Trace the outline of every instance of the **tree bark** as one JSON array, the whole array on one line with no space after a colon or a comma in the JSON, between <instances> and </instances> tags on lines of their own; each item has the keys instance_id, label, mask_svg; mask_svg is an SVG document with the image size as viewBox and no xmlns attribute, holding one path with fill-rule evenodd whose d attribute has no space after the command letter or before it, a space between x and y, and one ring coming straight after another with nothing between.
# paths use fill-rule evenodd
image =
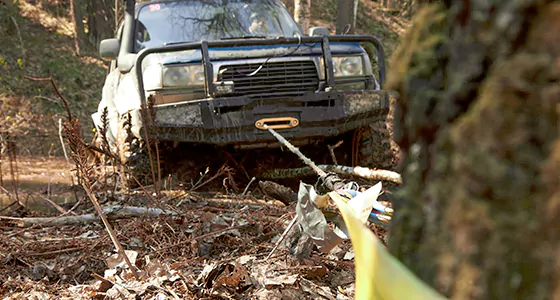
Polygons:
<instances>
[{"instance_id":1,"label":"tree bark","mask_svg":"<svg viewBox=\"0 0 560 300\"><path fill-rule=\"evenodd\" d=\"M115 10L113 6L115 3L111 0L87 0L88 32L88 41L93 45L98 47L101 40L108 38L114 37L116 32L115 24L119 21L115 19Z\"/></svg>"},{"instance_id":2,"label":"tree bark","mask_svg":"<svg viewBox=\"0 0 560 300\"><path fill-rule=\"evenodd\" d=\"M336 21L336 33L341 35L349 24L350 28L348 33L354 33L355 17L356 19L355 10L354 5L357 5L357 1L353 0L338 0L338 5Z\"/></svg>"},{"instance_id":3,"label":"tree bark","mask_svg":"<svg viewBox=\"0 0 560 300\"><path fill-rule=\"evenodd\" d=\"M85 32L84 29L84 25L82 21L83 17L82 10L82 2L79 0L70 0L70 5L72 21L74 26L74 41L76 54L80 57L83 46L86 40Z\"/></svg>"},{"instance_id":4,"label":"tree bark","mask_svg":"<svg viewBox=\"0 0 560 300\"><path fill-rule=\"evenodd\" d=\"M395 138L405 157L402 173L404 184L398 194L401 200L391 224L390 251L424 280L452 299L560 299L560 141L559 137L560 61L560 3L550 0L488 1L450 0L440 4L428 4L417 13L409 32L392 58L392 70L388 78L388 88L397 90L400 94L395 117Z\"/></svg>"},{"instance_id":5,"label":"tree bark","mask_svg":"<svg viewBox=\"0 0 560 300\"><path fill-rule=\"evenodd\" d=\"M294 0L294 20L303 27L304 32L308 32L310 26L311 10L311 0Z\"/></svg>"}]
</instances>

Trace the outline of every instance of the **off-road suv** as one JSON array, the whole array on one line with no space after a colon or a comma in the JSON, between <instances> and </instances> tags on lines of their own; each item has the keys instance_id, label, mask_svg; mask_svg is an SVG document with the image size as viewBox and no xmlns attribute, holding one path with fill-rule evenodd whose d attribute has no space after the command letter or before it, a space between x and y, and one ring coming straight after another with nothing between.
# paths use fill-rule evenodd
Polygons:
<instances>
[{"instance_id":1,"label":"off-road suv","mask_svg":"<svg viewBox=\"0 0 560 300\"><path fill-rule=\"evenodd\" d=\"M385 78L384 55L381 43L374 36L354 35L329 35L328 29L321 27L311 28L307 37L280 0L179 0L137 3L133 0L126 0L126 14L115 38L103 40L100 45L101 56L112 60L110 72L106 79L98 111L92 115L96 129L103 134L125 164L147 156L141 153L146 137L175 143L210 144L220 147L278 147L278 142L265 128L265 124L276 130L296 145L315 143L329 137L352 136L351 143L357 144L354 164L372 167L385 167L391 160L390 141L385 122L389 109L388 93L382 90Z\"/></svg>"}]
</instances>

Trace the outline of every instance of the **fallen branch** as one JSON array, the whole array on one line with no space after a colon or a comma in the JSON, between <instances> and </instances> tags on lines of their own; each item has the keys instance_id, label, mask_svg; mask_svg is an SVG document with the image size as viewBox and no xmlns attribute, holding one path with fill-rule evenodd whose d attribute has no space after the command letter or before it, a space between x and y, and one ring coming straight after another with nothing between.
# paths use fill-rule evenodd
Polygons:
<instances>
[{"instance_id":1,"label":"fallen branch","mask_svg":"<svg viewBox=\"0 0 560 300\"><path fill-rule=\"evenodd\" d=\"M259 181L259 186L266 195L278 200L285 204L287 206L293 203L297 202L298 198L297 197L297 193L291 189L287 187L271 181Z\"/></svg>"},{"instance_id":2,"label":"fallen branch","mask_svg":"<svg viewBox=\"0 0 560 300\"><path fill-rule=\"evenodd\" d=\"M277 242L274 247L265 259L266 260L270 259L270 258L276 250L280 244L284 241L288 234L291 230L297 223L297 213L296 215L292 220L281 236L279 240Z\"/></svg>"},{"instance_id":3,"label":"fallen branch","mask_svg":"<svg viewBox=\"0 0 560 300\"><path fill-rule=\"evenodd\" d=\"M59 205L50 199L41 195L38 194L38 196L50 204L57 210L61 213L64 214L68 214L68 212L63 208ZM73 215L77 215L75 213L71 212Z\"/></svg>"},{"instance_id":4,"label":"fallen branch","mask_svg":"<svg viewBox=\"0 0 560 300\"><path fill-rule=\"evenodd\" d=\"M343 175L356 176L367 180L378 181L387 181L399 184L402 184L402 178L399 173L387 170L375 170L363 167L353 167L337 165L318 165L317 167L321 169L325 172L331 172ZM259 177L265 179L291 178L305 176L316 175L315 171L309 167L301 167L303 168L283 169L276 169L267 171L260 174Z\"/></svg>"},{"instance_id":5,"label":"fallen branch","mask_svg":"<svg viewBox=\"0 0 560 300\"><path fill-rule=\"evenodd\" d=\"M91 213L89 214L73 216L57 217L40 217L20 218L0 216L0 220L7 220L11 221L20 227L29 227L38 224L54 226L59 225L68 225L89 223L102 221L98 214ZM107 218L111 220L143 216L154 216L163 214L168 215L176 214L171 211L167 211L157 208L133 207L112 206L110 207L105 207L101 210Z\"/></svg>"},{"instance_id":6,"label":"fallen branch","mask_svg":"<svg viewBox=\"0 0 560 300\"><path fill-rule=\"evenodd\" d=\"M74 248L69 248L58 250L51 251L45 252L38 252L22 253L22 255L27 256L43 256L56 255L64 253L74 252L76 251L80 251L84 250L83 247L72 247Z\"/></svg>"}]
</instances>

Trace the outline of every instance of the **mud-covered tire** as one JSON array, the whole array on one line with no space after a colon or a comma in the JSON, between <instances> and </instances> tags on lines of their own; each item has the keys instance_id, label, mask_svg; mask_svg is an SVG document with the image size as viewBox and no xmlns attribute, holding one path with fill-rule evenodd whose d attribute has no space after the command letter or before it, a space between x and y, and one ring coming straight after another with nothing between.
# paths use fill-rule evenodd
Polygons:
<instances>
[{"instance_id":1,"label":"mud-covered tire","mask_svg":"<svg viewBox=\"0 0 560 300\"><path fill-rule=\"evenodd\" d=\"M129 189L139 187L139 183L142 185L148 185L152 183L152 173L148 151L146 143L132 134L131 129L130 116L124 116L120 121L116 141L116 150L120 163L120 173L124 189Z\"/></svg>"},{"instance_id":2,"label":"mud-covered tire","mask_svg":"<svg viewBox=\"0 0 560 300\"><path fill-rule=\"evenodd\" d=\"M390 170L394 168L395 162L395 154L391 146L391 136L385 119L382 119L361 128L358 132L357 151L357 165L364 167Z\"/></svg>"}]
</instances>

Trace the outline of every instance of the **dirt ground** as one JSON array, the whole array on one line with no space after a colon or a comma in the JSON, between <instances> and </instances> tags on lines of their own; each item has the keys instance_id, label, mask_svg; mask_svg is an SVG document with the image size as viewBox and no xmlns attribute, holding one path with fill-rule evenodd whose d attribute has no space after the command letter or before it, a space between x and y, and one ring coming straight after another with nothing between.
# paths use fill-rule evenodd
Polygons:
<instances>
[{"instance_id":1,"label":"dirt ground","mask_svg":"<svg viewBox=\"0 0 560 300\"><path fill-rule=\"evenodd\" d=\"M159 198L141 190L127 193L117 190L98 189L94 194L105 211L119 243L127 252L136 274L123 262L116 259L116 247L104 225L97 219L75 223L57 224L57 220L68 219L74 215L94 214L93 206L81 187L72 184L71 167L63 157L18 157L17 162L17 180L13 181L8 160L2 160L2 203L0 243L0 293L4 299L79 299L83 298L168 299L184 298L265 299L348 299L354 296L354 275L353 252L349 241L345 241L327 254L318 252L314 245L302 239L298 229L294 230L269 259L266 258L295 214L294 202L288 205L270 198L211 191L197 193L182 189L161 191ZM41 221L36 224L23 224L20 217L57 217L47 222ZM124 207L150 208L152 213L126 215ZM372 229L383 237L385 230L372 224Z\"/></svg>"}]
</instances>

